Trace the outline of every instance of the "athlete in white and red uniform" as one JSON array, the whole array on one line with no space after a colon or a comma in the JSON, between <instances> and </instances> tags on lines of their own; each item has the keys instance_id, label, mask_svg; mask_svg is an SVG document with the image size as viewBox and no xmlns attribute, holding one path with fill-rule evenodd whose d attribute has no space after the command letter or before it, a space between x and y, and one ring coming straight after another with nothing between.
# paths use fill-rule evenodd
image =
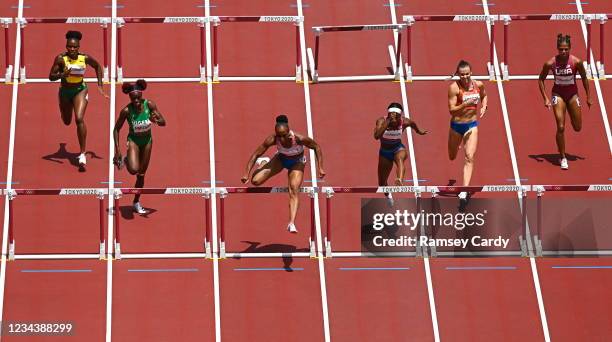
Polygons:
<instances>
[{"instance_id":1,"label":"athlete in white and red uniform","mask_svg":"<svg viewBox=\"0 0 612 342\"><path fill-rule=\"evenodd\" d=\"M588 81L583 63L580 59L570 54L571 43L569 35L565 35L559 34L557 38L557 47L559 54L553 57L545 63L540 74L539 81L539 88L547 108L553 108L553 112L555 116L557 128L556 133L556 141L560 157L560 167L566 171L569 167L565 151L564 126L565 128L565 111L569 113L570 118L573 129L577 132L581 131L582 123L582 116L576 81L576 71L580 74L587 96L587 104L590 108L592 103ZM552 89L552 97L551 101L547 96L544 80L552 69L554 77L554 85Z\"/></svg>"},{"instance_id":2,"label":"athlete in white and red uniform","mask_svg":"<svg viewBox=\"0 0 612 342\"><path fill-rule=\"evenodd\" d=\"M303 176L306 159L304 155L304 146L314 149L318 168L318 177L322 179L325 175L323 168L322 152L320 147L312 138L295 133L289 128L287 115L279 115L276 119L275 134L269 135L265 140L255 151L251 156L247 164L245 172L241 179L242 183L246 184L249 180L249 176L253 167L257 161L258 167L250 179L253 185L258 186L264 183L270 178L283 170L283 168L288 170L290 218L287 228L291 233L297 233L297 229L295 226L295 220L299 203L298 194L303 180ZM277 152L271 159L266 157L260 158L268 149L276 144Z\"/></svg>"},{"instance_id":3,"label":"athlete in white and red uniform","mask_svg":"<svg viewBox=\"0 0 612 342\"><path fill-rule=\"evenodd\" d=\"M414 129L417 134L424 135L428 131L421 131L418 127L415 122L403 115L403 108L401 104L397 103L391 103L388 107L386 117L381 117L377 119L374 133L374 138L380 140L380 144L378 167L378 186L387 186L387 181L394 164L396 165L396 172L395 185L402 185L405 169L404 163L407 157L407 153L404 145L402 142L402 137L404 130L408 127ZM390 193L386 193L390 204L394 204Z\"/></svg>"}]
</instances>

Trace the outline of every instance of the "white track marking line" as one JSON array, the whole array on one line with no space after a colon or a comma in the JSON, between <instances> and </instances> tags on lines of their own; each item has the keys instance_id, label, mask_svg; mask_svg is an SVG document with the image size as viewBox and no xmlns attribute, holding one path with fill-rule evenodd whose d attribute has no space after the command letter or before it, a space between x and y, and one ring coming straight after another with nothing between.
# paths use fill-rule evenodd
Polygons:
<instances>
[{"instance_id":1,"label":"white track marking line","mask_svg":"<svg viewBox=\"0 0 612 342\"><path fill-rule=\"evenodd\" d=\"M430 267L430 262L428 257L424 257L423 263L425 272L429 303L432 322L432 328L434 335L434 341L439 342L440 341L439 328L433 285ZM416 165L415 153L411 130L409 127L406 131L409 147L412 175L414 186L418 186L418 175ZM402 65L396 66L400 68L400 86L402 97L403 106L407 117L409 117L409 105L407 96L406 85L404 78L403 63L399 63ZM397 24L394 0L389 0L389 7L391 14L392 23ZM395 46L398 46L398 34L394 31L394 36Z\"/></svg>"},{"instance_id":2,"label":"white track marking line","mask_svg":"<svg viewBox=\"0 0 612 342\"><path fill-rule=\"evenodd\" d=\"M112 338L112 308L113 286L113 272L114 226L113 215L114 211L119 209L113 207L114 203L113 199L114 185L115 180L113 159L114 157L114 140L112 131L115 123L116 111L115 107L116 103L116 53L117 45L116 34L117 28L114 19L111 25L111 54L110 77L109 131L109 179L108 188L109 194L107 198L108 208L113 208L113 210L108 210L107 219L107 227L108 227L106 243L107 253L107 270L106 315L106 342L110 342ZM112 0L112 11L111 15L113 19L117 18L117 0Z\"/></svg>"},{"instance_id":3,"label":"white track marking line","mask_svg":"<svg viewBox=\"0 0 612 342\"><path fill-rule=\"evenodd\" d=\"M14 149L15 135L18 89L18 81L20 65L19 66L21 39L20 30L16 29L14 70L12 90L11 115L10 122L9 144L6 186L6 190L12 190L13 165L14 159ZM4 295L6 280L6 266L8 255L7 250L8 242L9 204L8 196L5 196L5 202L3 228L2 257L0 268L0 323L3 319ZM23 18L23 0L19 0L18 11L18 19Z\"/></svg>"},{"instance_id":4,"label":"white track marking line","mask_svg":"<svg viewBox=\"0 0 612 342\"><path fill-rule=\"evenodd\" d=\"M323 240L321 231L319 197L315 194L314 200L315 212L315 219L317 247L317 251L322 305L324 336L326 342L331 340L330 334L329 315L326 283L325 268L323 254L324 247L322 243ZM309 79L306 65L307 61L306 50L306 42L304 26L305 20L300 25L299 29L300 33L300 45L302 65L302 76L304 88L306 117L307 116L308 135L314 139L311 102L310 98ZM311 162L310 168L313 181L312 186L317 188L317 174L315 164L316 157L311 149L309 152ZM298 16L304 16L302 4L302 0L296 0L297 4Z\"/></svg>"},{"instance_id":5,"label":"white track marking line","mask_svg":"<svg viewBox=\"0 0 612 342\"><path fill-rule=\"evenodd\" d=\"M612 135L610 125L607 116L607 112L603 98L601 87L599 79L595 78L594 83L600 106L603 124L606 135L608 142L611 155L612 155ZM584 40L586 43L587 39L586 25L584 20L580 20ZM591 49L591 58L589 62L592 69L594 75L596 75L594 54ZM577 1L576 4L578 13L583 15L582 4L580 1Z\"/></svg>"},{"instance_id":6,"label":"white track marking line","mask_svg":"<svg viewBox=\"0 0 612 342\"><path fill-rule=\"evenodd\" d=\"M514 145L512 137L508 113L503 86L501 81L496 81L498 89L508 143L516 185L521 185L521 178L519 174L518 166L516 158ZM530 256L532 275L537 298L542 327L544 336L546 342L550 342L550 338L545 309L541 292L541 287L534 257ZM494 62L496 77L499 80L501 73L496 48L494 48ZM489 16L488 0L482 0L484 14ZM490 40L491 33L489 25L487 23L487 32ZM527 236L531 236L528 229L526 238L529 245L531 240Z\"/></svg>"},{"instance_id":7,"label":"white track marking line","mask_svg":"<svg viewBox=\"0 0 612 342\"><path fill-rule=\"evenodd\" d=\"M215 158L214 129L213 94L212 73L211 25L210 22L206 22L206 57L207 63L206 67L207 77L207 92L209 139L210 173L211 186L215 187L216 181L216 174L215 169L216 165ZM221 321L219 265L218 257L220 253L218 248L217 229L216 193L213 191L211 194L211 214L212 232L213 266L213 276L215 319L215 342L221 342ZM210 0L205 0L205 16L210 16Z\"/></svg>"}]
</instances>

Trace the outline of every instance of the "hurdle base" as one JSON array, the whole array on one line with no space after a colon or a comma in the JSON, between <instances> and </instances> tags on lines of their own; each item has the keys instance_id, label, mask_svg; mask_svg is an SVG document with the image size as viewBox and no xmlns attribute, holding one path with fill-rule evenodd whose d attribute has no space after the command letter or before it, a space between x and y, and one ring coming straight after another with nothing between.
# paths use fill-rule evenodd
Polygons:
<instances>
[{"instance_id":1,"label":"hurdle base","mask_svg":"<svg viewBox=\"0 0 612 342\"><path fill-rule=\"evenodd\" d=\"M596 67L598 75L600 80L605 80L606 78L606 76L604 68L604 63L603 65L600 61L596 62Z\"/></svg>"},{"instance_id":2,"label":"hurdle base","mask_svg":"<svg viewBox=\"0 0 612 342\"><path fill-rule=\"evenodd\" d=\"M205 258L208 259L212 259L211 245L209 241L206 241L204 245L205 249Z\"/></svg>"},{"instance_id":3,"label":"hurdle base","mask_svg":"<svg viewBox=\"0 0 612 342\"><path fill-rule=\"evenodd\" d=\"M502 77L502 81L509 81L509 74L508 65L507 65L502 62L500 65L501 69Z\"/></svg>"},{"instance_id":4,"label":"hurdle base","mask_svg":"<svg viewBox=\"0 0 612 342\"><path fill-rule=\"evenodd\" d=\"M327 240L327 237L325 237L325 257L328 258L332 258L332 254L331 241Z\"/></svg>"},{"instance_id":5,"label":"hurdle base","mask_svg":"<svg viewBox=\"0 0 612 342\"><path fill-rule=\"evenodd\" d=\"M591 69L591 65L585 61L583 61L583 66L586 72L587 79L592 80L594 79L595 75L593 75L593 73Z\"/></svg>"},{"instance_id":6,"label":"hurdle base","mask_svg":"<svg viewBox=\"0 0 612 342\"><path fill-rule=\"evenodd\" d=\"M313 83L317 83L318 81L318 75L317 71L315 67L314 59L312 50L311 48L307 48L307 52L308 70Z\"/></svg>"},{"instance_id":7,"label":"hurdle base","mask_svg":"<svg viewBox=\"0 0 612 342\"><path fill-rule=\"evenodd\" d=\"M118 84L122 84L123 82L123 78L122 67L117 67L117 74L116 81Z\"/></svg>"},{"instance_id":8,"label":"hurdle base","mask_svg":"<svg viewBox=\"0 0 612 342\"><path fill-rule=\"evenodd\" d=\"M5 83L8 84L12 83L12 75L13 67L14 66L10 65L6 68L5 77Z\"/></svg>"},{"instance_id":9,"label":"hurdle base","mask_svg":"<svg viewBox=\"0 0 612 342\"><path fill-rule=\"evenodd\" d=\"M15 260L15 246L14 242L10 243L9 243L8 260Z\"/></svg>"},{"instance_id":10,"label":"hurdle base","mask_svg":"<svg viewBox=\"0 0 612 342\"><path fill-rule=\"evenodd\" d=\"M430 252L429 257L437 257L438 255L437 251L436 246L431 246L430 248ZM423 256L426 257L427 257L427 255Z\"/></svg>"},{"instance_id":11,"label":"hurdle base","mask_svg":"<svg viewBox=\"0 0 612 342\"><path fill-rule=\"evenodd\" d=\"M219 257L220 259L224 259L228 256L226 256L226 251L225 242L223 241L220 242L220 248Z\"/></svg>"},{"instance_id":12,"label":"hurdle base","mask_svg":"<svg viewBox=\"0 0 612 342\"><path fill-rule=\"evenodd\" d=\"M219 82L219 67L220 66L216 65L213 67L213 71L212 82Z\"/></svg>"},{"instance_id":13,"label":"hurdle base","mask_svg":"<svg viewBox=\"0 0 612 342\"><path fill-rule=\"evenodd\" d=\"M526 239L521 235L518 238L521 251L521 255L522 257L526 257L529 256L529 253Z\"/></svg>"},{"instance_id":14,"label":"hurdle base","mask_svg":"<svg viewBox=\"0 0 612 342\"><path fill-rule=\"evenodd\" d=\"M311 239L309 239L310 252L309 256L311 257L309 258L316 258L316 249L315 242Z\"/></svg>"},{"instance_id":15,"label":"hurdle base","mask_svg":"<svg viewBox=\"0 0 612 342\"><path fill-rule=\"evenodd\" d=\"M200 77L200 83L207 83L206 76L206 68L207 67L199 65Z\"/></svg>"},{"instance_id":16,"label":"hurdle base","mask_svg":"<svg viewBox=\"0 0 612 342\"><path fill-rule=\"evenodd\" d=\"M109 76L109 70L107 66L106 65L103 69L103 82L104 84L108 84L110 83Z\"/></svg>"},{"instance_id":17,"label":"hurdle base","mask_svg":"<svg viewBox=\"0 0 612 342\"><path fill-rule=\"evenodd\" d=\"M487 68L489 75L489 79L490 81L494 81L496 80L495 71L494 65L493 65L489 62L487 62Z\"/></svg>"},{"instance_id":18,"label":"hurdle base","mask_svg":"<svg viewBox=\"0 0 612 342\"><path fill-rule=\"evenodd\" d=\"M302 82L302 69L301 65L296 65L296 83Z\"/></svg>"},{"instance_id":19,"label":"hurdle base","mask_svg":"<svg viewBox=\"0 0 612 342\"><path fill-rule=\"evenodd\" d=\"M411 82L413 81L413 77L412 66L408 65L408 63L405 63L406 77L405 81L407 82Z\"/></svg>"},{"instance_id":20,"label":"hurdle base","mask_svg":"<svg viewBox=\"0 0 612 342\"><path fill-rule=\"evenodd\" d=\"M24 67L20 67L19 83L21 84L25 84L27 80L26 77L26 68Z\"/></svg>"},{"instance_id":21,"label":"hurdle base","mask_svg":"<svg viewBox=\"0 0 612 342\"><path fill-rule=\"evenodd\" d=\"M533 240L535 248L536 256L539 257L543 256L543 254L542 241L540 240L538 235L534 235Z\"/></svg>"},{"instance_id":22,"label":"hurdle base","mask_svg":"<svg viewBox=\"0 0 612 342\"><path fill-rule=\"evenodd\" d=\"M121 253L120 244L119 242L115 242L114 253L114 257L116 260L120 260L121 258Z\"/></svg>"},{"instance_id":23,"label":"hurdle base","mask_svg":"<svg viewBox=\"0 0 612 342\"><path fill-rule=\"evenodd\" d=\"M99 258L100 260L104 260L105 258L105 242L101 242L100 244L99 253Z\"/></svg>"},{"instance_id":24,"label":"hurdle base","mask_svg":"<svg viewBox=\"0 0 612 342\"><path fill-rule=\"evenodd\" d=\"M418 244L417 245L415 248L415 256L418 257L423 257L424 252L423 251L424 248Z\"/></svg>"}]
</instances>

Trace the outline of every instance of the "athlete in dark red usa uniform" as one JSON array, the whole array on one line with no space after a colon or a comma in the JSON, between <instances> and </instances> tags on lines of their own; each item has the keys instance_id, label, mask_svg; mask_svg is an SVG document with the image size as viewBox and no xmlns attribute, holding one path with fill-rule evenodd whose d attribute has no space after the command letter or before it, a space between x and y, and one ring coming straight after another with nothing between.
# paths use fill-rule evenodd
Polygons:
<instances>
[{"instance_id":1,"label":"athlete in dark red usa uniform","mask_svg":"<svg viewBox=\"0 0 612 342\"><path fill-rule=\"evenodd\" d=\"M540 74L539 81L539 88L544 101L545 106L550 109L552 107L556 122L556 142L560 157L560 165L562 170L567 170L569 167L566 155L564 132L565 128L565 113L568 112L573 130L579 132L582 127L582 116L576 81L576 71L580 74L587 97L587 104L590 108L592 104L591 96L587 77L583 62L578 58L570 54L571 45L570 36L559 34L557 37L557 43L558 55L553 57L545 63ZM552 99L548 99L544 81L551 70L553 71L554 79L554 85L552 89Z\"/></svg>"}]
</instances>

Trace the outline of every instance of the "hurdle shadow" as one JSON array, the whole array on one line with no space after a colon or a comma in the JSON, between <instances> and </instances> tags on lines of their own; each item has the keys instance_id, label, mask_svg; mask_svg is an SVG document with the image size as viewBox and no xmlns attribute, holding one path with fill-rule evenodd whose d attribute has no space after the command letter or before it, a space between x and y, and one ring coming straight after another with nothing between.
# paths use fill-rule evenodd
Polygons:
<instances>
[{"instance_id":1,"label":"hurdle shadow","mask_svg":"<svg viewBox=\"0 0 612 342\"><path fill-rule=\"evenodd\" d=\"M533 159L537 162L541 163L542 162L547 162L555 166L560 166L560 154L556 153L552 153L550 154L539 154L535 155L533 154L529 155L529 158ZM572 161L585 160L586 158L581 156L575 155L570 154L566 153L566 157L568 161Z\"/></svg>"},{"instance_id":2,"label":"hurdle shadow","mask_svg":"<svg viewBox=\"0 0 612 342\"><path fill-rule=\"evenodd\" d=\"M78 157L80 153L75 153L67 151L66 147L67 143L59 143L59 147L57 151L53 153L43 156L42 159L52 162L60 164L64 164L64 161L66 161L71 165L78 169L81 172L85 171L80 168L78 161ZM92 151L86 151L85 154L90 159L104 159L98 155Z\"/></svg>"},{"instance_id":3,"label":"hurdle shadow","mask_svg":"<svg viewBox=\"0 0 612 342\"><path fill-rule=\"evenodd\" d=\"M309 252L309 248L302 248L298 249L296 246L284 244L271 244L261 245L261 242L247 241L242 241L240 242L250 244L247 248L239 253L284 253ZM293 272L291 266L293 262L293 257L289 255L282 257L283 261L283 267L286 272ZM236 259L242 259L238 256L233 258Z\"/></svg>"}]
</instances>

